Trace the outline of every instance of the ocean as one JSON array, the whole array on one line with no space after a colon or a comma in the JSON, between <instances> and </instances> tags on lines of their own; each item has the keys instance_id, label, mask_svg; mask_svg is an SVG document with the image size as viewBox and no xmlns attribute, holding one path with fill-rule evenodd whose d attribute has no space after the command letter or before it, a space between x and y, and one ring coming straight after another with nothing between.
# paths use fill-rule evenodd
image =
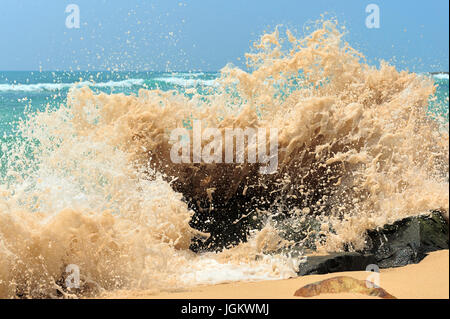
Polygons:
<instances>
[{"instance_id":1,"label":"ocean","mask_svg":"<svg viewBox=\"0 0 450 319\"><path fill-rule=\"evenodd\" d=\"M197 285L248 280L270 280L294 277L302 254L307 251L328 251L357 250L363 248L366 230L438 208L448 214L448 156L449 74L417 74L399 70L384 62L377 68L363 63L360 54L342 42L340 30L331 22L326 22L302 40L287 34L292 50L284 50L279 33L265 34L257 46L260 50L249 55L249 71L228 64L219 72L120 72L0 71L0 297L70 297L65 278L68 266L80 270L81 282L75 293L86 296L119 289L133 290L174 291ZM239 165L219 163L174 163L171 159L170 132L176 128L191 128L195 119L206 127L219 129L257 127L278 129L278 168L275 174L258 175L258 164L247 161Z\"/></svg>"},{"instance_id":2,"label":"ocean","mask_svg":"<svg viewBox=\"0 0 450 319\"><path fill-rule=\"evenodd\" d=\"M165 91L176 90L181 93L191 88L204 88L206 92L209 87L215 87L215 80L220 76L220 72L120 72L98 71L73 72L57 71L0 71L0 139L3 143L7 143L15 136L19 122L25 118L27 114L48 109L53 109L66 102L68 92L70 88L90 87L96 93L103 92L109 94L122 93L128 95L137 95L140 89L152 90L159 89ZM436 86L435 96L430 100L429 107L430 112L437 115L448 122L449 97L449 77L447 72L433 74L423 74L432 78ZM3 158L2 150L0 150L0 158ZM0 171L4 174L4 165Z\"/></svg>"},{"instance_id":3,"label":"ocean","mask_svg":"<svg viewBox=\"0 0 450 319\"><path fill-rule=\"evenodd\" d=\"M3 138L12 134L17 127L17 121L24 118L25 111L44 110L48 107L53 108L65 102L69 88L87 86L98 92L103 92L108 94L121 93L129 95L138 93L139 89L160 89L165 91L172 90L184 91L186 88L215 86L214 81L221 73L217 72L119 72L97 71L76 72L54 71L0 71L0 134ZM449 93L449 78L448 73L428 74L435 82L436 86L435 101L430 101L430 111L443 115L448 119Z\"/></svg>"},{"instance_id":4,"label":"ocean","mask_svg":"<svg viewBox=\"0 0 450 319\"><path fill-rule=\"evenodd\" d=\"M220 74L216 72L108 72L104 71L94 72L36 71L0 71L0 124L2 136L12 134L16 126L16 122L23 117L25 110L44 110L48 107L57 107L66 100L69 89L73 87L89 86L96 92L112 93L137 94L140 89L183 90L190 87L201 86L214 86L213 80Z\"/></svg>"}]
</instances>

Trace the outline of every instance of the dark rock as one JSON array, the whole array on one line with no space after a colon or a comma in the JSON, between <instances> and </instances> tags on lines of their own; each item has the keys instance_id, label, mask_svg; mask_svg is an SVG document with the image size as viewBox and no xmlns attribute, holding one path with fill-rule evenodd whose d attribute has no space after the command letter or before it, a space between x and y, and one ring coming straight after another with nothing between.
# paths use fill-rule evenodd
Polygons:
<instances>
[{"instance_id":1,"label":"dark rock","mask_svg":"<svg viewBox=\"0 0 450 319\"><path fill-rule=\"evenodd\" d=\"M430 215L415 216L400 220L391 225L387 225L380 229L368 231L367 246L363 253L374 255L379 268L397 267L420 262L429 252L449 248L449 232L448 225L441 213L437 211L433 211Z\"/></svg>"},{"instance_id":2,"label":"dark rock","mask_svg":"<svg viewBox=\"0 0 450 319\"><path fill-rule=\"evenodd\" d=\"M369 254L363 254L355 252L344 252L342 253L334 253L324 256L308 256L306 262L300 264L298 272L299 275L325 274L330 273L346 271L357 271L366 270L366 267L371 264L376 264L376 260L374 256Z\"/></svg>"},{"instance_id":3,"label":"dark rock","mask_svg":"<svg viewBox=\"0 0 450 319\"><path fill-rule=\"evenodd\" d=\"M362 252L352 252L334 253L324 256L311 256L307 257L306 262L300 264L298 272L299 275L323 274L329 273L347 271L358 271L365 270L369 264L375 264L380 268L384 268L397 267L420 262L429 252L445 249L449 249L449 230L447 222L439 211L434 211L427 215L410 217L403 219L379 229L371 230L367 231L367 246Z\"/></svg>"},{"instance_id":4,"label":"dark rock","mask_svg":"<svg viewBox=\"0 0 450 319\"><path fill-rule=\"evenodd\" d=\"M316 250L316 241L320 241L325 236L320 234L321 222L313 216L307 216L301 220L296 217L292 218L288 218L282 219L278 221L273 221L274 225L278 232L278 233L283 239L294 242L298 248L309 250Z\"/></svg>"}]
</instances>

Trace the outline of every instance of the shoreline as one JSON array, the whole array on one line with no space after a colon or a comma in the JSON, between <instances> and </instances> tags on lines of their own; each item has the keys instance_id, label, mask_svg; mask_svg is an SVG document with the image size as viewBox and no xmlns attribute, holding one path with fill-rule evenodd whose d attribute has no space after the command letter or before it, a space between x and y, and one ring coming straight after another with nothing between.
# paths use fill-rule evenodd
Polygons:
<instances>
[{"instance_id":1,"label":"shoreline","mask_svg":"<svg viewBox=\"0 0 450 319\"><path fill-rule=\"evenodd\" d=\"M169 299L304 299L300 297L294 297L294 292L303 286L326 279L339 276L347 276L362 280L367 279L368 273L364 271L352 271L348 272L331 273L323 275L311 275L281 280L276 280L253 282L235 282L206 286L200 286L177 292L154 292L146 290L123 290L104 293L96 298L106 298ZM380 269L380 287L399 299L449 299L449 249L432 252L419 263L396 268ZM377 297L373 297L356 293L340 293L332 294L328 293L305 299L380 299Z\"/></svg>"}]
</instances>

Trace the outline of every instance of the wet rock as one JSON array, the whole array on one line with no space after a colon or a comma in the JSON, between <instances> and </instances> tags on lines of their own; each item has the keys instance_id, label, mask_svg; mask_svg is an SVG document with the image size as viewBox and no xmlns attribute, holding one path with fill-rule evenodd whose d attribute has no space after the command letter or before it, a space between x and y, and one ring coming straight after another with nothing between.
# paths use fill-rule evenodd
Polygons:
<instances>
[{"instance_id":1,"label":"wet rock","mask_svg":"<svg viewBox=\"0 0 450 319\"><path fill-rule=\"evenodd\" d=\"M299 275L324 274L329 273L347 271L358 271L365 270L369 264L375 264L380 268L387 268L403 266L420 262L429 252L445 249L449 249L449 231L448 224L441 213L438 211L434 211L427 215L409 217L378 229L370 230L367 233L367 246L362 252L352 252L334 253L324 256L313 256L307 257L306 262L300 264L298 272Z\"/></svg>"},{"instance_id":2,"label":"wet rock","mask_svg":"<svg viewBox=\"0 0 450 319\"><path fill-rule=\"evenodd\" d=\"M347 271L358 271L365 270L368 265L377 263L374 256L369 254L363 254L355 252L344 252L342 253L334 253L324 256L309 256L306 258L306 262L300 264L297 274L302 275L322 274Z\"/></svg>"},{"instance_id":3,"label":"wet rock","mask_svg":"<svg viewBox=\"0 0 450 319\"><path fill-rule=\"evenodd\" d=\"M447 222L439 211L434 211L429 215L415 216L400 220L391 225L387 225L380 229L372 230L368 231L367 246L364 253L373 255L379 268L397 267L420 262L429 252L445 249L449 249L449 230Z\"/></svg>"},{"instance_id":4,"label":"wet rock","mask_svg":"<svg viewBox=\"0 0 450 319\"><path fill-rule=\"evenodd\" d=\"M280 236L284 239L295 243L298 248L305 250L316 250L316 242L320 240L326 236L321 235L321 222L313 216L305 216L304 218L292 217L282 219L273 221L274 226L278 231Z\"/></svg>"}]
</instances>

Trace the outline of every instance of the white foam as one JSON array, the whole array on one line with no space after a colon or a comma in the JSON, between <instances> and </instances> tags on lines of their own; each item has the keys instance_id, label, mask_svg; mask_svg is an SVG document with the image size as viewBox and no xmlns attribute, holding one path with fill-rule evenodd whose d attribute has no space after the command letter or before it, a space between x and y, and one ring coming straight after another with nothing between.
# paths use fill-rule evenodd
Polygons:
<instances>
[{"instance_id":1,"label":"white foam","mask_svg":"<svg viewBox=\"0 0 450 319\"><path fill-rule=\"evenodd\" d=\"M183 281L187 284L201 285L202 284L217 284L229 282L250 281L276 280L292 278L297 276L293 267L288 265L282 265L274 260L270 262L269 257L266 256L266 263L263 262L256 264L238 263L221 263L212 258L204 258L197 260L187 272L183 276ZM273 264L279 266L274 269Z\"/></svg>"},{"instance_id":2,"label":"white foam","mask_svg":"<svg viewBox=\"0 0 450 319\"><path fill-rule=\"evenodd\" d=\"M157 81L159 81L167 83L185 87L204 86L217 86L217 84L216 80L211 80L191 79L186 79L175 77L169 77L167 78L161 77L157 78L154 79Z\"/></svg>"},{"instance_id":3,"label":"white foam","mask_svg":"<svg viewBox=\"0 0 450 319\"><path fill-rule=\"evenodd\" d=\"M433 77L440 80L449 80L449 74L443 73L439 73L437 74L433 74Z\"/></svg>"},{"instance_id":4,"label":"white foam","mask_svg":"<svg viewBox=\"0 0 450 319\"><path fill-rule=\"evenodd\" d=\"M203 76L206 74L202 72L171 72L170 75L175 76L189 76L194 77Z\"/></svg>"},{"instance_id":5,"label":"white foam","mask_svg":"<svg viewBox=\"0 0 450 319\"><path fill-rule=\"evenodd\" d=\"M97 87L101 88L108 87L131 87L134 85L142 85L145 81L142 79L128 79L126 80L118 81L98 82L98 83L86 81L75 83L48 83L26 84L0 84L0 92L15 91L31 92L52 91L56 91L61 90L67 88L88 86L93 87Z\"/></svg>"}]
</instances>

